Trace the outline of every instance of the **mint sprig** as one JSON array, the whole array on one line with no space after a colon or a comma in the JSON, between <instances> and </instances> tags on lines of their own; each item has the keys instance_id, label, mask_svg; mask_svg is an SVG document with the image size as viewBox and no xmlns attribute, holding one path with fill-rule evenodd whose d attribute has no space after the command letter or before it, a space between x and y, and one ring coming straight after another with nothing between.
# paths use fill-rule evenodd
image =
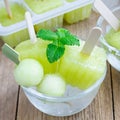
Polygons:
<instances>
[{"instance_id":1,"label":"mint sprig","mask_svg":"<svg viewBox=\"0 0 120 120\"><path fill-rule=\"evenodd\" d=\"M44 39L42 40L47 40L51 41L56 40L58 39L58 35L56 33L49 30L41 29L39 32L38 30L37 37Z\"/></svg>"},{"instance_id":2,"label":"mint sprig","mask_svg":"<svg viewBox=\"0 0 120 120\"><path fill-rule=\"evenodd\" d=\"M65 49L65 45L75 45L79 46L80 45L80 41L79 40L76 36L71 34L68 30L62 28L58 28L56 32L53 32L49 30L42 29L37 33L37 37L38 37L44 40L52 41L52 43L48 44L46 52L47 58L50 63L52 63L56 61L63 56Z\"/></svg>"},{"instance_id":3,"label":"mint sprig","mask_svg":"<svg viewBox=\"0 0 120 120\"><path fill-rule=\"evenodd\" d=\"M47 51L46 50L47 57L50 63L52 63L56 61L64 54L65 48L64 46L58 46L51 43L52 44L48 44Z\"/></svg>"},{"instance_id":4,"label":"mint sprig","mask_svg":"<svg viewBox=\"0 0 120 120\"><path fill-rule=\"evenodd\" d=\"M77 36L74 35L69 32L68 30L64 29L58 29L57 32L56 32L60 39L60 42L64 45L80 45L79 40L77 37Z\"/></svg>"}]
</instances>

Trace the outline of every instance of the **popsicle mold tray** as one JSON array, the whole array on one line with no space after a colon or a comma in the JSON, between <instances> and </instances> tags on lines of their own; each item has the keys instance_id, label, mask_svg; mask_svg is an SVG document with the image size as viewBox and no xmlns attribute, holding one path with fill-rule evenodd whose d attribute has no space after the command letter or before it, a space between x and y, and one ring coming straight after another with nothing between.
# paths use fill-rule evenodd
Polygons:
<instances>
[{"instance_id":1,"label":"popsicle mold tray","mask_svg":"<svg viewBox=\"0 0 120 120\"><path fill-rule=\"evenodd\" d=\"M91 12L92 4L95 1L93 0L56 0L52 0L52 3L50 0L40 1L30 0L32 1L26 0L20 0L22 1L14 0L10 0L10 5L17 4L24 9L24 11L22 17L24 17L24 13L25 11L29 11L31 13L34 26L36 33L39 29L43 28L55 30L57 28L62 27L63 23L63 20L67 21L66 22L71 24L79 21L89 17ZM29 39L29 35L28 35L26 23L25 19L21 19L19 20L18 20L13 23L6 25L4 25L0 20L0 37L3 41L7 43L13 47L17 45L21 41ZM3 2L3 1L0 1L0 10L6 7ZM15 16L18 15L21 13L23 12L19 11L19 13L17 13L18 7L17 9L12 11L16 13L17 14L12 17L15 18L19 18ZM1 13L0 15L0 19L4 19L2 15ZM40 6L40 7L37 6L41 5ZM38 4L36 3L39 2ZM44 3L39 3L42 2ZM11 20L12 22L12 19Z\"/></svg>"}]
</instances>

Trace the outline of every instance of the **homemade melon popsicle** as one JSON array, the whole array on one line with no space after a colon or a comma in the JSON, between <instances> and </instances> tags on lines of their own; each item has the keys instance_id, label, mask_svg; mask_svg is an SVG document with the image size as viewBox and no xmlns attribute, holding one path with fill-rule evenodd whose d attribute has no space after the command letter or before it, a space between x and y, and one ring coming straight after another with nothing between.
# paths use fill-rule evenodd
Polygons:
<instances>
[{"instance_id":1,"label":"homemade melon popsicle","mask_svg":"<svg viewBox=\"0 0 120 120\"><path fill-rule=\"evenodd\" d=\"M106 68L106 54L103 48L101 48L97 46L96 45L93 50L93 45L97 42L96 39L100 34L100 32L98 28L97 27L97 32L95 27L91 33L88 40L87 39L86 43L83 41L81 41L81 45L79 47L77 46L72 47L68 47L67 46L66 51L63 57L60 65L59 72L65 79L67 83L75 87L77 87L81 89L85 89L89 87L102 77L104 75ZM88 45L90 44L94 44L92 45Z\"/></svg>"},{"instance_id":2,"label":"homemade melon popsicle","mask_svg":"<svg viewBox=\"0 0 120 120\"><path fill-rule=\"evenodd\" d=\"M17 46L18 51L20 51L19 53L20 57L20 62L16 68L15 67L14 74L15 80L16 80L18 84L25 86L29 86L27 87L33 86L37 87L37 89L38 91L47 95L54 96L60 96L64 95L66 89L66 85L64 81L60 75L53 73L50 72L53 68L54 67L52 63L50 66L50 62L48 65L48 62L44 59L46 59L46 52L45 54L46 49L43 49L47 47L42 43L40 43L40 40L36 38L35 32L33 27L32 22L31 16L29 12L26 12L25 14L26 22L27 24L30 37L30 39L29 41L21 42L23 43L19 46ZM47 75L44 76L44 71L46 75L46 70L49 71ZM23 58L21 60L21 56L24 57L24 61ZM22 50L22 49L25 50L23 51ZM22 73L22 78L21 76ZM24 53L25 51L25 55ZM35 77L35 81L34 79ZM31 77L28 77L29 76Z\"/></svg>"},{"instance_id":3,"label":"homemade melon popsicle","mask_svg":"<svg viewBox=\"0 0 120 120\"><path fill-rule=\"evenodd\" d=\"M31 58L35 59L40 62L43 66L45 74L46 73L54 73L56 70L56 64L58 63L49 63L49 61L47 59L46 53L47 43L49 43L38 38L36 42L34 44L29 40L24 41L17 45L15 49L20 55L20 59L22 60L27 58Z\"/></svg>"},{"instance_id":4,"label":"homemade melon popsicle","mask_svg":"<svg viewBox=\"0 0 120 120\"><path fill-rule=\"evenodd\" d=\"M47 61L46 50L47 46L49 42L41 40L42 39L36 38L35 32L33 28L33 26L30 22L31 17L29 17L27 18L28 26L28 27L31 26L28 30L29 30L30 38L31 39L22 42L15 47L15 50L19 53L20 57L20 61L21 61L28 58L37 60L38 61L41 63L44 69L44 72L45 74L50 73L55 73L56 69L56 62L54 63L49 63L48 59Z\"/></svg>"},{"instance_id":5,"label":"homemade melon popsicle","mask_svg":"<svg viewBox=\"0 0 120 120\"><path fill-rule=\"evenodd\" d=\"M13 0L14 1L10 1L9 6L10 4L10 9L12 14L11 18L9 17L5 7L5 5L3 1L0 1L0 18L1 30L3 26L3 29L7 29L8 30L9 28L9 33L4 33L7 31L3 31L3 33L1 33L1 39L12 47L15 47L17 44L26 39L28 39L28 33L26 29L18 31L14 30L14 31L12 30L17 28L13 28L16 26L11 26L23 20L24 20L24 14L26 10L17 2L16 2Z\"/></svg>"},{"instance_id":6,"label":"homemade melon popsicle","mask_svg":"<svg viewBox=\"0 0 120 120\"><path fill-rule=\"evenodd\" d=\"M88 3L90 4L87 4L79 8L65 14L64 15L64 20L68 23L70 24L75 23L81 20L83 20L89 17L91 13L92 5L92 3ZM77 0L65 0L68 2L74 2Z\"/></svg>"},{"instance_id":7,"label":"homemade melon popsicle","mask_svg":"<svg viewBox=\"0 0 120 120\"><path fill-rule=\"evenodd\" d=\"M38 15L42 14L41 15L46 12L48 12L53 9L57 8L63 5L63 1L61 0L30 0L32 1L28 0L24 0L25 2L32 11L33 12ZM59 27L62 27L63 23L63 15L62 15L55 17L41 23L35 25L34 28L35 26L35 30L37 33L40 28L41 30L41 28L54 30Z\"/></svg>"}]
</instances>

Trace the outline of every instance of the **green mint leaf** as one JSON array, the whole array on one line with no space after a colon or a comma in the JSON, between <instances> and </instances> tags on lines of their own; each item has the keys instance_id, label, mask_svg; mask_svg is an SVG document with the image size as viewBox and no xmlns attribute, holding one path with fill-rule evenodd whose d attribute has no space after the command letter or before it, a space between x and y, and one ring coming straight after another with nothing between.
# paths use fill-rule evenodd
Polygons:
<instances>
[{"instance_id":1,"label":"green mint leaf","mask_svg":"<svg viewBox=\"0 0 120 120\"><path fill-rule=\"evenodd\" d=\"M67 32L69 31L63 28L59 28L58 30L57 28L56 34L58 35L59 39L62 38L66 37L65 36L65 32Z\"/></svg>"},{"instance_id":2,"label":"green mint leaf","mask_svg":"<svg viewBox=\"0 0 120 120\"><path fill-rule=\"evenodd\" d=\"M47 40L51 41L56 40L58 39L58 35L54 32L53 32L50 30L41 29L39 32L38 30L37 37L44 39L42 40Z\"/></svg>"},{"instance_id":3,"label":"green mint leaf","mask_svg":"<svg viewBox=\"0 0 120 120\"><path fill-rule=\"evenodd\" d=\"M77 36L69 35L67 37L59 39L61 40L59 41L65 45L75 45L79 46L80 44L79 38L78 40L76 37Z\"/></svg>"},{"instance_id":4,"label":"green mint leaf","mask_svg":"<svg viewBox=\"0 0 120 120\"><path fill-rule=\"evenodd\" d=\"M57 46L51 43L52 44L48 44L47 51L46 50L47 57L50 63L52 63L56 61L61 57L62 57L63 53L64 55L65 47L63 46Z\"/></svg>"},{"instance_id":5,"label":"green mint leaf","mask_svg":"<svg viewBox=\"0 0 120 120\"><path fill-rule=\"evenodd\" d=\"M56 33L57 33L59 37L59 41L64 45L78 45L79 47L80 43L80 42L78 38L76 38L78 37L72 34L67 30L62 28L61 28L59 29L58 29Z\"/></svg>"}]
</instances>

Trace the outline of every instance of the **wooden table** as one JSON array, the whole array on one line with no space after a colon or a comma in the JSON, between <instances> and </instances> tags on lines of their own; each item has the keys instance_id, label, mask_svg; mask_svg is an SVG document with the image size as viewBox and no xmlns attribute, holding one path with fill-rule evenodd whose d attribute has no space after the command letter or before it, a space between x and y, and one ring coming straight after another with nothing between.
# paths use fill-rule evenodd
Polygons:
<instances>
[{"instance_id":1,"label":"wooden table","mask_svg":"<svg viewBox=\"0 0 120 120\"><path fill-rule=\"evenodd\" d=\"M120 120L120 72L119 72L114 69L108 64L108 69L106 77L96 97L93 101L86 109L79 113L68 117L55 117L47 115L39 111L34 107L33 107L24 94L22 90L16 83L13 76L13 70L14 64L3 55L2 54L0 50L0 120ZM64 25L64 27L68 29L74 34L75 34L84 39L88 36L88 33L92 27L96 25L96 22L99 16L99 15L93 12L90 18L82 22L77 23L72 25Z\"/></svg>"}]
</instances>

